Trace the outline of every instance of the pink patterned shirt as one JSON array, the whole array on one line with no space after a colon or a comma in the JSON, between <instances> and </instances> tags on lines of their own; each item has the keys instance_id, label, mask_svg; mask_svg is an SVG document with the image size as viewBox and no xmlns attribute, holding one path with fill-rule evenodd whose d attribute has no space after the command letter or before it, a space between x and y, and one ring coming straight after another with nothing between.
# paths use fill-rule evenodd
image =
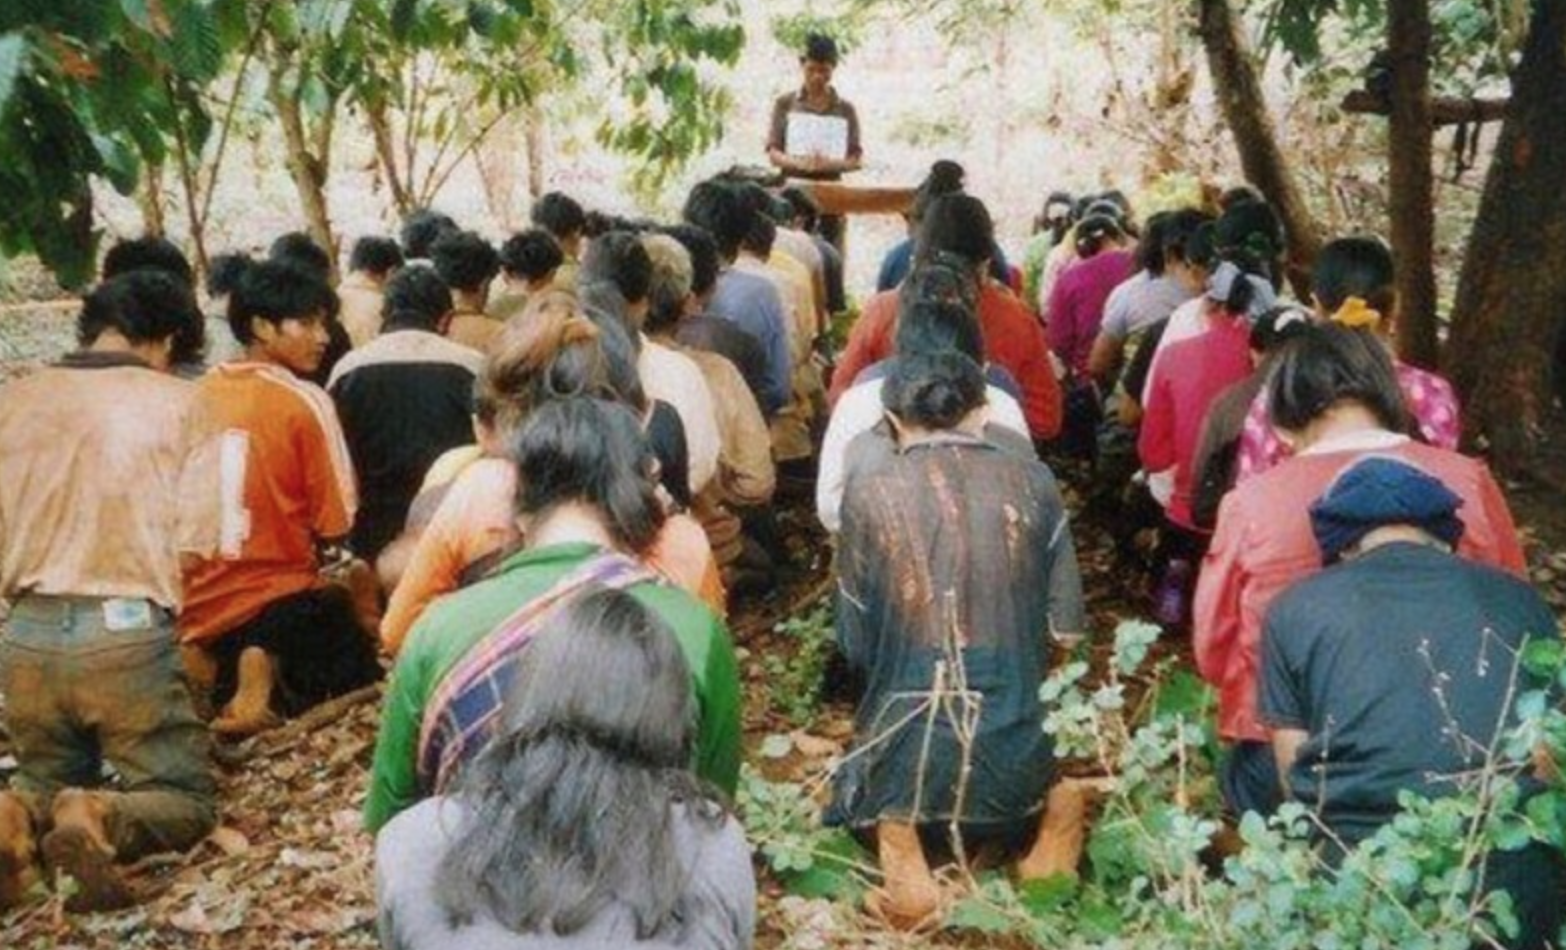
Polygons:
<instances>
[{"instance_id":1,"label":"pink patterned shirt","mask_svg":"<svg viewBox=\"0 0 1566 950\"><path fill-rule=\"evenodd\" d=\"M1418 426L1422 441L1438 448L1456 450L1461 430L1459 404L1451 384L1441 376L1394 360L1394 367L1407 409ZM1267 390L1265 386L1257 395L1246 417L1238 448L1236 484L1273 468L1289 456L1289 450L1271 426L1267 408Z\"/></svg>"}]
</instances>

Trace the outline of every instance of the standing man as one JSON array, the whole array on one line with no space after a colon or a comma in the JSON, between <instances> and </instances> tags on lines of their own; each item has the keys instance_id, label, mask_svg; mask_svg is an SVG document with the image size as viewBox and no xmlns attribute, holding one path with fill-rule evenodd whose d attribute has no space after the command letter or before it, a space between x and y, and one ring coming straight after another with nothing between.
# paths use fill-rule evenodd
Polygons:
<instances>
[{"instance_id":1,"label":"standing man","mask_svg":"<svg viewBox=\"0 0 1566 950\"><path fill-rule=\"evenodd\" d=\"M769 162L790 177L827 181L841 180L843 173L859 170L863 165L859 123L854 106L838 94L831 82L839 59L837 44L831 37L813 32L807 36L801 62L803 81L802 89L782 95L775 100L767 146ZM818 220L821 233L841 251L844 219L839 215L824 215ZM802 122L790 116L812 116L823 119L834 119L843 124Z\"/></svg>"}]
</instances>

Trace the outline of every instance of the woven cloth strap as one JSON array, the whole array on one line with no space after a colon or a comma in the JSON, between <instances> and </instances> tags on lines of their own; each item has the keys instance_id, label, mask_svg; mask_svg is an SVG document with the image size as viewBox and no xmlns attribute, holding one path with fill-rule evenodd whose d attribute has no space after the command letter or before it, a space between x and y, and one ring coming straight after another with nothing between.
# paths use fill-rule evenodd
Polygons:
<instances>
[{"instance_id":1,"label":"woven cloth strap","mask_svg":"<svg viewBox=\"0 0 1566 950\"><path fill-rule=\"evenodd\" d=\"M600 588L621 589L656 579L645 565L616 551L598 554L562 577L551 588L518 609L469 650L438 682L424 710L418 745L418 778L421 791L427 795L443 794L461 766L472 759L495 733L501 710L515 676L522 651L560 608L591 590Z\"/></svg>"}]
</instances>

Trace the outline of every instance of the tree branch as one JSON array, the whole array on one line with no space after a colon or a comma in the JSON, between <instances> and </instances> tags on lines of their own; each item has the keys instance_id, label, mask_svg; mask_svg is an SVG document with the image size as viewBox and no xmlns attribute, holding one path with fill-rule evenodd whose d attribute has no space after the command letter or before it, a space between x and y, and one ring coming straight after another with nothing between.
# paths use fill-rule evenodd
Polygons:
<instances>
[{"instance_id":1,"label":"tree branch","mask_svg":"<svg viewBox=\"0 0 1566 950\"><path fill-rule=\"evenodd\" d=\"M1431 101L1431 113L1433 124L1438 127L1469 123L1483 123L1503 121L1510 103L1510 99L1482 98L1434 97ZM1392 109L1389 101L1367 90L1356 90L1347 94L1340 106L1346 113L1385 116L1391 116Z\"/></svg>"}]
</instances>

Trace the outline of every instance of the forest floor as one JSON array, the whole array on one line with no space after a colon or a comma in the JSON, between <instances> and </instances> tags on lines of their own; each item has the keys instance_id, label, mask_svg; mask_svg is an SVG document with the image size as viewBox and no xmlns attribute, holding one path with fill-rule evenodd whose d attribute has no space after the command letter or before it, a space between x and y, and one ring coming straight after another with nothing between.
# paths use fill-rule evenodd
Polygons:
<instances>
[{"instance_id":1,"label":"forest floor","mask_svg":"<svg viewBox=\"0 0 1566 950\"><path fill-rule=\"evenodd\" d=\"M248 743L219 747L220 828L187 855L153 857L136 866L131 876L150 896L132 911L94 915L66 914L59 898L45 899L0 917L0 947L27 950L47 948L217 948L247 950L282 948L368 948L376 946L372 839L362 831L360 819L379 711L378 686L335 701ZM817 683L799 683L798 653L807 646L782 623L811 613L831 593L830 552L804 497L782 503L782 522L794 562L785 588L768 600L738 604L731 620L745 681L747 758L770 780L802 782L820 777L851 734L851 707L841 698L812 699ZM887 932L852 905L789 896L764 869L757 945L762 948L1011 947L991 935L953 932L911 937ZM1526 537L1534 579L1559 612L1566 602L1566 512L1560 484L1531 481L1506 485ZM1106 635L1119 621L1144 615L1144 582L1118 566L1104 530L1090 522L1078 522L1076 533L1088 593L1092 631ZM70 348L73 305L0 306L0 383ZM0 776L15 766L0 735ZM790 737L781 755L762 749L782 735Z\"/></svg>"}]
</instances>

